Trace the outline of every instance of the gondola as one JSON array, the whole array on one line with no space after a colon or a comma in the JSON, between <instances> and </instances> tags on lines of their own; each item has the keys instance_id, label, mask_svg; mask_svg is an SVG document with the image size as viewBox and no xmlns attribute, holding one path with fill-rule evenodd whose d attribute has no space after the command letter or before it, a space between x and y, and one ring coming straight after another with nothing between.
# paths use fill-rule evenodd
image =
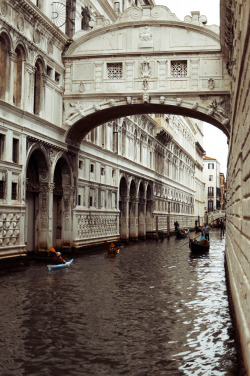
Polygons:
<instances>
[{"instance_id":1,"label":"gondola","mask_svg":"<svg viewBox=\"0 0 250 376\"><path fill-rule=\"evenodd\" d=\"M107 258L112 257L110 258L114 257L119 254L120 249L116 249L113 251L109 251L106 255Z\"/></svg>"},{"instance_id":2,"label":"gondola","mask_svg":"<svg viewBox=\"0 0 250 376\"><path fill-rule=\"evenodd\" d=\"M189 247L191 251L191 252L196 253L208 252L209 250L210 245L209 241L208 241L202 236L199 241L195 239L193 239L193 240L189 238Z\"/></svg>"}]
</instances>

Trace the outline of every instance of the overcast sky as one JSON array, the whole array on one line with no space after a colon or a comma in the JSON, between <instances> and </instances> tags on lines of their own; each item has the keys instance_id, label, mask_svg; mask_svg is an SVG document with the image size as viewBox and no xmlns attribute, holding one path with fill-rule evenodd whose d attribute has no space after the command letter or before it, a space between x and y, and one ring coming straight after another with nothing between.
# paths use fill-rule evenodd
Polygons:
<instances>
[{"instance_id":1,"label":"overcast sky","mask_svg":"<svg viewBox=\"0 0 250 376\"><path fill-rule=\"evenodd\" d=\"M211 25L214 24L219 25L220 21L219 6L220 0L155 0L156 5L164 5L170 9L179 19L183 21L185 16L190 14L191 11L200 11L200 14L207 16L207 25ZM215 127L209 124L204 123L204 133L203 148L206 150L206 154L208 157L215 158L220 162L220 169L226 176L227 156L228 149L227 142L227 138L222 131L219 130Z\"/></svg>"}]
</instances>

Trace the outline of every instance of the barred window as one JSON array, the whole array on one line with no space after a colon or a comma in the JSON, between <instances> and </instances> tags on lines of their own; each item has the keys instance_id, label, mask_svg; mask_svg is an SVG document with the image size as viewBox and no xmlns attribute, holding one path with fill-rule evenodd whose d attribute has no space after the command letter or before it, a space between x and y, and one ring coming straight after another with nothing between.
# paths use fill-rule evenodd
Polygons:
<instances>
[{"instance_id":1,"label":"barred window","mask_svg":"<svg viewBox=\"0 0 250 376\"><path fill-rule=\"evenodd\" d=\"M108 78L113 80L117 79L121 79L122 77L122 63L107 63Z\"/></svg>"},{"instance_id":2,"label":"barred window","mask_svg":"<svg viewBox=\"0 0 250 376\"><path fill-rule=\"evenodd\" d=\"M12 200L16 200L17 198L17 183L12 182L12 195L11 196Z\"/></svg>"},{"instance_id":3,"label":"barred window","mask_svg":"<svg viewBox=\"0 0 250 376\"><path fill-rule=\"evenodd\" d=\"M0 199L4 199L4 184L5 182L1 180L0 183Z\"/></svg>"},{"instance_id":4,"label":"barred window","mask_svg":"<svg viewBox=\"0 0 250 376\"><path fill-rule=\"evenodd\" d=\"M187 62L186 60L184 61L171 61L171 76L174 77L186 77L187 75Z\"/></svg>"}]
</instances>

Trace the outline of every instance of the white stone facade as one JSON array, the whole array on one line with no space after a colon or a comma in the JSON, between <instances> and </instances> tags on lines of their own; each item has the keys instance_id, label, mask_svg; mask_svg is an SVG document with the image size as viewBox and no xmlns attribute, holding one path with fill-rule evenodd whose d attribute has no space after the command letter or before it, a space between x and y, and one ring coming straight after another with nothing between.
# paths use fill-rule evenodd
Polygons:
<instances>
[{"instance_id":1,"label":"white stone facade","mask_svg":"<svg viewBox=\"0 0 250 376\"><path fill-rule=\"evenodd\" d=\"M221 195L220 188L220 164L215 158L211 158L207 156L204 156L203 161L203 176L205 184L205 212L211 212L220 209Z\"/></svg>"}]
</instances>

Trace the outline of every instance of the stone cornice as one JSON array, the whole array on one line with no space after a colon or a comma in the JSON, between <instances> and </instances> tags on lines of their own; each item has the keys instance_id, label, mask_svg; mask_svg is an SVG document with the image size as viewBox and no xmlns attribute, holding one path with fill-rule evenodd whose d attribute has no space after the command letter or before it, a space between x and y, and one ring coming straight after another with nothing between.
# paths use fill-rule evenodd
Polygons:
<instances>
[{"instance_id":1,"label":"stone cornice","mask_svg":"<svg viewBox=\"0 0 250 376\"><path fill-rule=\"evenodd\" d=\"M54 37L64 45L68 41L68 37L56 26L55 26L53 22L44 15L37 6L36 6L29 0L9 0L10 3L15 7L17 6L24 10L30 16L34 17L34 19L38 20L44 28L50 32Z\"/></svg>"}]
</instances>

